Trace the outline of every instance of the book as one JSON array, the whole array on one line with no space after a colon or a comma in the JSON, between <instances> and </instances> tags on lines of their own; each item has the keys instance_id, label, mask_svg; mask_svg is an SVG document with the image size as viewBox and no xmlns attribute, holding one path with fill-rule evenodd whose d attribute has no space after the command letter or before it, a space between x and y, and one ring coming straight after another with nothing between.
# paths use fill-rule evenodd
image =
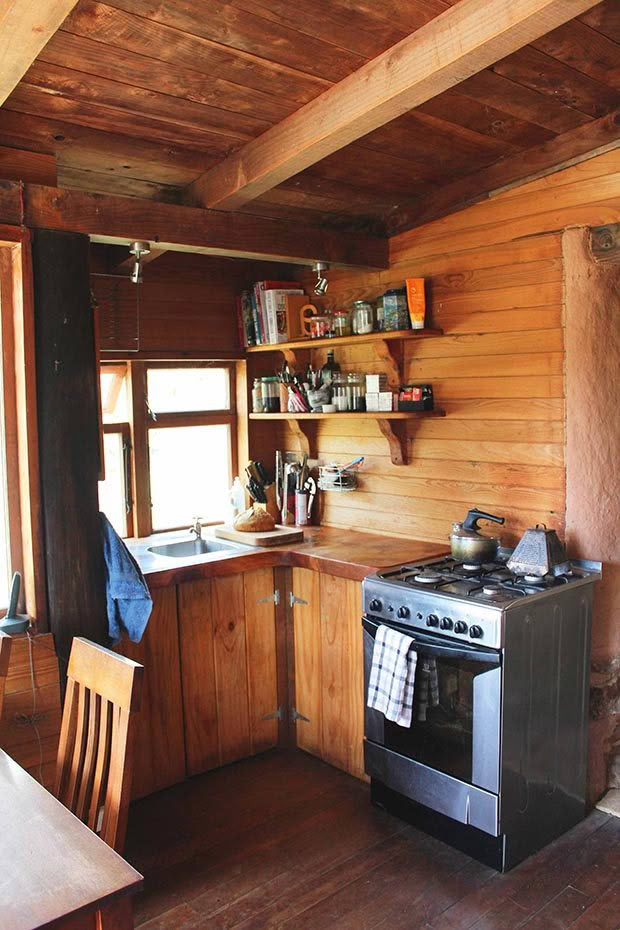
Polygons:
<instances>
[{"instance_id":1,"label":"book","mask_svg":"<svg viewBox=\"0 0 620 930\"><path fill-rule=\"evenodd\" d=\"M268 340L270 344L276 344L286 342L289 338L285 297L291 295L304 295L303 289L298 288L282 289L267 289L263 291L262 298L264 303L267 326Z\"/></svg>"},{"instance_id":2,"label":"book","mask_svg":"<svg viewBox=\"0 0 620 930\"><path fill-rule=\"evenodd\" d=\"M263 344L275 344L277 341L277 331L274 325L272 332L268 325L264 297L265 290L292 290L296 293L303 293L303 289L300 283L296 281L263 280L255 283L254 289L257 299L257 308L260 324L261 322L261 334Z\"/></svg>"}]
</instances>

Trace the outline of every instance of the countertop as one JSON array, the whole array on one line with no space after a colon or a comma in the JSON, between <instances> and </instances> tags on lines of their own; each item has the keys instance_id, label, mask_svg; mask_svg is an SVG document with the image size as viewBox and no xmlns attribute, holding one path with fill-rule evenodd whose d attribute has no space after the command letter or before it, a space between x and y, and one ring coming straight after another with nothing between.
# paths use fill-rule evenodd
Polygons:
<instances>
[{"instance_id":1,"label":"countertop","mask_svg":"<svg viewBox=\"0 0 620 930\"><path fill-rule=\"evenodd\" d=\"M187 533L166 533L143 539L127 541L129 547L141 566L150 588L155 589L179 583L241 572L263 567L284 566L302 567L360 581L373 571L403 562L420 561L449 552L449 545L326 527L305 527L303 541L275 547L240 547L227 551L183 558L155 556L148 552L149 546L190 538ZM207 528L203 534L207 539L213 536L213 528Z\"/></svg>"}]
</instances>

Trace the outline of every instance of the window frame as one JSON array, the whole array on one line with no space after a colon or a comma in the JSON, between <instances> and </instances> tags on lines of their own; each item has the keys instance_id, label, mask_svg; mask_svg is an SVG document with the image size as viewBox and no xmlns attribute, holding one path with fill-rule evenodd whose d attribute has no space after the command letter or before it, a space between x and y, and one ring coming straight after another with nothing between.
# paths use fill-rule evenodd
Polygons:
<instances>
[{"instance_id":1,"label":"window frame","mask_svg":"<svg viewBox=\"0 0 620 930\"><path fill-rule=\"evenodd\" d=\"M40 496L35 355L34 307L30 232L26 229L0 225L0 285L3 295L0 301L0 324L2 336L2 391L6 454L5 458L9 536L10 572L20 571L23 581L20 608L36 621L39 631L47 631L47 603ZM7 609L2 605L1 614Z\"/></svg>"},{"instance_id":2,"label":"window frame","mask_svg":"<svg viewBox=\"0 0 620 930\"><path fill-rule=\"evenodd\" d=\"M115 368L126 373L128 394L129 422L125 424L103 424L103 432L118 432L120 427L126 428L130 443L132 520L128 525L128 536L138 538L185 528L183 525L154 530L152 524L151 489L149 451L149 430L223 424L229 426L229 440L230 482L238 469L237 404L235 363L225 360L138 360L130 359L123 363L102 361L101 371ZM229 385L229 407L225 409L200 411L161 413L151 411L148 405L147 382L148 369L175 369L179 368L220 368L228 371ZM204 522L204 526L211 525L220 521Z\"/></svg>"}]
</instances>

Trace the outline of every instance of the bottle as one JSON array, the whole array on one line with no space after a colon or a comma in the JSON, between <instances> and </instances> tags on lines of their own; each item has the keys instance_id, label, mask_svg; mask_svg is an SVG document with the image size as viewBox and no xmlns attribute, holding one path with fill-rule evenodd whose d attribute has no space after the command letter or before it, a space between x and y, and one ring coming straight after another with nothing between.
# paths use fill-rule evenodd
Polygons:
<instances>
[{"instance_id":1,"label":"bottle","mask_svg":"<svg viewBox=\"0 0 620 930\"><path fill-rule=\"evenodd\" d=\"M252 409L254 413L263 413L261 379L255 377L252 390Z\"/></svg>"},{"instance_id":2,"label":"bottle","mask_svg":"<svg viewBox=\"0 0 620 930\"><path fill-rule=\"evenodd\" d=\"M234 478L233 484L230 490L230 502L232 509L232 513L233 519L245 510L245 493L240 481L239 475Z\"/></svg>"},{"instance_id":3,"label":"bottle","mask_svg":"<svg viewBox=\"0 0 620 930\"><path fill-rule=\"evenodd\" d=\"M334 350L329 350L327 357L327 361L321 369L321 376L323 385L332 385L335 374L340 372L340 366L334 359Z\"/></svg>"}]
</instances>

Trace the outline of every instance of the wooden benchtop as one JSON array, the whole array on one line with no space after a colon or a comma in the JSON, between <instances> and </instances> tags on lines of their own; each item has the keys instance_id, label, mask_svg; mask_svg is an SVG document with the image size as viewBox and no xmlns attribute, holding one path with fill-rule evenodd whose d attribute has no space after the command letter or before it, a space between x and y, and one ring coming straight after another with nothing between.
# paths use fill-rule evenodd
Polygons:
<instances>
[{"instance_id":1,"label":"wooden benchtop","mask_svg":"<svg viewBox=\"0 0 620 930\"><path fill-rule=\"evenodd\" d=\"M257 568L275 566L289 566L302 567L359 581L371 572L401 562L420 561L449 551L448 544L435 543L326 527L304 527L304 541L276 547L258 548L254 551L235 554L224 553L216 558L197 564L173 566L164 570L144 571L150 588L155 589L183 582L253 570Z\"/></svg>"}]
</instances>

